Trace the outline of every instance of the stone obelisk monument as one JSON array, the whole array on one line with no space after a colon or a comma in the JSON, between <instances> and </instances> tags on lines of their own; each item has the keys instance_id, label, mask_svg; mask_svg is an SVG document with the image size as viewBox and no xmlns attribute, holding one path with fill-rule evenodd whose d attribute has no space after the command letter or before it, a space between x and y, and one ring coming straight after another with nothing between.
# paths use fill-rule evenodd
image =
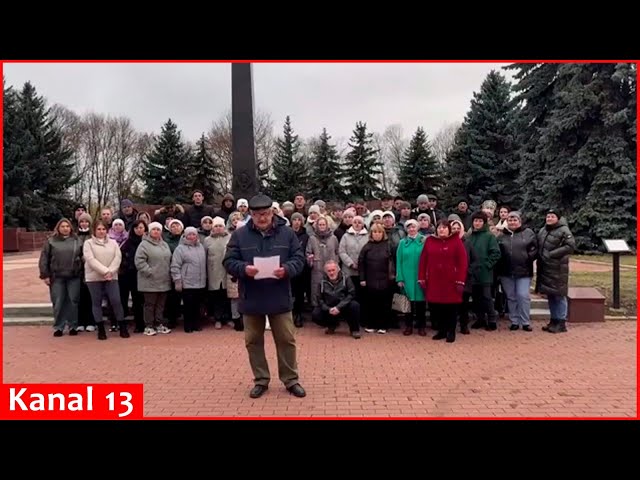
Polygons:
<instances>
[{"instance_id":1,"label":"stone obelisk monument","mask_svg":"<svg viewBox=\"0 0 640 480\"><path fill-rule=\"evenodd\" d=\"M242 198L249 199L258 192L256 153L254 127L254 101L252 71L252 65L248 63L232 63L232 171L233 175L232 192L236 199Z\"/></svg>"}]
</instances>

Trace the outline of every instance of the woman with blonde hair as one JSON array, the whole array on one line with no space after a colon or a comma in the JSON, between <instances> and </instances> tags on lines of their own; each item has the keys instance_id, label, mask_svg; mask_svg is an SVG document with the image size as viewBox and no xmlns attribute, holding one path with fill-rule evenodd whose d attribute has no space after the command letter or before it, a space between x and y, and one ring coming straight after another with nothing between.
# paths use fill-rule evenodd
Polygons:
<instances>
[{"instance_id":1,"label":"woman with blonde hair","mask_svg":"<svg viewBox=\"0 0 640 480\"><path fill-rule=\"evenodd\" d=\"M311 268L311 299L313 308L318 306L318 298L319 288L324 276L324 265L330 260L339 261L339 244L337 239L328 226L328 220L324 217L318 217L313 224L314 233L310 237L306 249L307 259Z\"/></svg>"},{"instance_id":2,"label":"woman with blonde hair","mask_svg":"<svg viewBox=\"0 0 640 480\"><path fill-rule=\"evenodd\" d=\"M385 334L390 325L392 299L393 295L392 268L392 249L384 226L375 223L370 227L369 240L360 251L358 260L359 282L364 291L363 309L364 313L361 320L367 332L372 333L377 330L378 334Z\"/></svg>"},{"instance_id":3,"label":"woman with blonde hair","mask_svg":"<svg viewBox=\"0 0 640 480\"><path fill-rule=\"evenodd\" d=\"M79 306L82 284L81 275L83 270L82 259L82 241L73 231L72 225L70 220L63 218L57 224L54 230L54 234L46 241L41 252L39 263L40 277L49 288L54 312L54 336L61 337L67 324L71 336L77 335L79 314Z\"/></svg>"}]
</instances>

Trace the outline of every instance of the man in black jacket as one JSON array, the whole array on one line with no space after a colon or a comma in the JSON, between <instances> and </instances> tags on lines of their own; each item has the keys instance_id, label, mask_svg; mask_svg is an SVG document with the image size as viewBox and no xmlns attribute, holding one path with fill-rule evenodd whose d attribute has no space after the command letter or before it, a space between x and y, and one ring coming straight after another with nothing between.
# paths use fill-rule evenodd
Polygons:
<instances>
[{"instance_id":1,"label":"man in black jacket","mask_svg":"<svg viewBox=\"0 0 640 480\"><path fill-rule=\"evenodd\" d=\"M355 301L355 287L350 277L343 275L336 261L329 261L324 265L325 274L319 288L319 304L312 313L312 319L316 324L328 326L325 333L330 334L334 333L341 319L347 320L352 338L358 339L361 338L359 325L360 321L360 307L357 301Z\"/></svg>"}]
</instances>

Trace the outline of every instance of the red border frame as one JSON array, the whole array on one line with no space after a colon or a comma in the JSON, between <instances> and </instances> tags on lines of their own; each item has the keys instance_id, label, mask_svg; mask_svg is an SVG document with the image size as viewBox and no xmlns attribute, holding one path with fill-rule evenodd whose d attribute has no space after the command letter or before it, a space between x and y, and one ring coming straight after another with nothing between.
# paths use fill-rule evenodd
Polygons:
<instances>
[{"instance_id":1,"label":"red border frame","mask_svg":"<svg viewBox=\"0 0 640 480\"><path fill-rule=\"evenodd\" d=\"M300 60L102 60L98 61L92 60L0 60L0 77L4 78L4 63L11 63L506 63L634 63L639 66L640 60L510 60L361 60L314 60L310 61ZM618 417L144 417L144 420L636 420L640 419L640 394L637 387L640 382L640 374L636 365L636 418ZM0 99L0 137L3 137L3 95ZM3 362L0 366L1 384L4 385ZM638 166L638 156L640 156L640 146L637 141L637 147L636 170ZM0 186L0 204L3 198L3 182ZM637 205L637 227L640 226L639 209ZM640 334L640 324L636 321L636 335ZM640 349L636 339L636 363ZM636 122L640 124L640 115L637 110ZM3 329L0 329L0 343L3 338ZM0 164L3 164L3 156L0 150ZM640 98L640 94L636 91L637 103ZM3 232L0 232L0 243L3 239ZM640 280L640 274L637 270L637 281ZM3 285L3 280L0 280L0 285ZM0 298L4 297L2 292Z\"/></svg>"}]
</instances>

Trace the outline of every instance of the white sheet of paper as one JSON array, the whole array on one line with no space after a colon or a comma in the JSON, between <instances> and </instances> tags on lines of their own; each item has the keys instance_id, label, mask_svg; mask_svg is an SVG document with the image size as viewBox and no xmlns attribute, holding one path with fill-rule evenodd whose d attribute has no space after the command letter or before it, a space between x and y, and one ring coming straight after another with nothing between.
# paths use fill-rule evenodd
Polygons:
<instances>
[{"instance_id":1,"label":"white sheet of paper","mask_svg":"<svg viewBox=\"0 0 640 480\"><path fill-rule=\"evenodd\" d=\"M254 278L258 280L261 279L273 278L277 278L273 273L276 269L280 268L280 256L272 256L270 257L254 257L254 265L258 270L258 272Z\"/></svg>"}]
</instances>

